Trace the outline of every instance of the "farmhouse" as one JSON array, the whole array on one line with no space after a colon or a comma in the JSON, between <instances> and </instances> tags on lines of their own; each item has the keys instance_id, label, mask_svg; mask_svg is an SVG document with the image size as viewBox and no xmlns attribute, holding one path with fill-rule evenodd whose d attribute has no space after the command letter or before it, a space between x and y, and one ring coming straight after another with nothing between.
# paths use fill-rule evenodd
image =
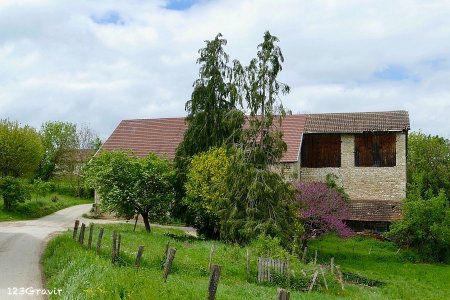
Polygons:
<instances>
[{"instance_id":1,"label":"farmhouse","mask_svg":"<svg viewBox=\"0 0 450 300\"><path fill-rule=\"evenodd\" d=\"M327 176L333 173L336 182L344 187L350 198L351 216L346 222L356 230L370 229L380 231L385 230L391 221L401 218L401 201L406 195L406 164L408 131L410 127L408 111L389 111L388 112L342 113L289 115L283 120L281 127L284 139L287 144L287 150L278 169L286 179L308 181L325 181ZM147 119L123 120L117 127L102 147L103 150L130 150L143 158L151 152L168 159L173 159L178 145L182 140L186 126L184 118L164 118L160 119Z\"/></svg>"}]
</instances>

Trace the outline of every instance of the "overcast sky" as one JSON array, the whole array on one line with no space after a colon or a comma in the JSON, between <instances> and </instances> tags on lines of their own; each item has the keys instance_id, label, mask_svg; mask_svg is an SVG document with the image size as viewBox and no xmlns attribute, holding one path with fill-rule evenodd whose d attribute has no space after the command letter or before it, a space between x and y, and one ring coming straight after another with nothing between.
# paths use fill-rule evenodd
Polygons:
<instances>
[{"instance_id":1,"label":"overcast sky","mask_svg":"<svg viewBox=\"0 0 450 300\"><path fill-rule=\"evenodd\" d=\"M37 127L47 120L58 120L89 124L105 140L122 119L185 116L184 104L190 97L193 81L198 77L197 51L204 46L204 41L213 38L220 31L228 41L226 48L232 59L238 59L245 65L256 54L256 46L261 42L264 31L268 30L279 38L285 61L279 80L291 86L291 93L282 99L285 107L297 113L409 110L412 130L450 137L450 1L378 0L330 1L296 0L166 0L89 1L35 0L0 0L0 118L14 120Z\"/></svg>"}]
</instances>

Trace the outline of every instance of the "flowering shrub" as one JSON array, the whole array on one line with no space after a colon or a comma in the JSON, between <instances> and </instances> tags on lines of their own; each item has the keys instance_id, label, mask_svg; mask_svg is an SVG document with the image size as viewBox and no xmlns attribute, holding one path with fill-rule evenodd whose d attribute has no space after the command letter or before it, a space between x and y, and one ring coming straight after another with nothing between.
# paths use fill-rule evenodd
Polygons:
<instances>
[{"instance_id":1,"label":"flowering shrub","mask_svg":"<svg viewBox=\"0 0 450 300\"><path fill-rule=\"evenodd\" d=\"M309 239L316 237L328 232L335 231L340 237L347 237L353 234L352 230L344 224L342 220L349 218L349 207L347 202L342 198L341 194L334 189L327 187L326 183L316 182L306 183L302 182L298 182L293 184L297 190L296 199L300 206L300 217L305 230L302 239L304 246Z\"/></svg>"}]
</instances>

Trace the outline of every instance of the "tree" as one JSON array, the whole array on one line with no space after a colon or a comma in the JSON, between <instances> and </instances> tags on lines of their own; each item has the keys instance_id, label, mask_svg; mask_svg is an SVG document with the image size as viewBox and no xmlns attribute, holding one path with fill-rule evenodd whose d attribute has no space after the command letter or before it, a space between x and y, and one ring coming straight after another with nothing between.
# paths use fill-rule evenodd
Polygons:
<instances>
[{"instance_id":1,"label":"tree","mask_svg":"<svg viewBox=\"0 0 450 300\"><path fill-rule=\"evenodd\" d=\"M409 133L408 140L408 158L407 165L408 185L407 192L408 198L421 198L426 199L438 195L441 189L445 190L447 198L450 198L450 141L441 137L437 136L426 135L420 132L416 133Z\"/></svg>"},{"instance_id":2,"label":"tree","mask_svg":"<svg viewBox=\"0 0 450 300\"><path fill-rule=\"evenodd\" d=\"M264 35L264 39L262 43L258 45L257 58L252 59L248 67L243 68L238 64L236 64L236 76L240 77L241 87L249 114L247 122L250 127L244 131L244 142L248 161L261 168L265 168L279 162L283 154L287 150L287 146L282 138L282 134L280 130L282 119L286 114L280 98L280 94L285 95L289 93L291 87L278 81L277 78L282 69L281 65L284 60L281 50L276 43L279 42L278 38L272 35L267 31ZM274 123L275 115L278 122Z\"/></svg>"},{"instance_id":3,"label":"tree","mask_svg":"<svg viewBox=\"0 0 450 300\"><path fill-rule=\"evenodd\" d=\"M2 176L12 176L16 177L29 176L36 170L43 155L43 147L39 136L33 127L25 126L21 127L18 122L14 122L6 120L0 120L0 171Z\"/></svg>"},{"instance_id":4,"label":"tree","mask_svg":"<svg viewBox=\"0 0 450 300\"><path fill-rule=\"evenodd\" d=\"M30 193L20 181L18 178L7 176L3 178L0 188L1 195L3 199L4 204L3 209L6 211L12 211L16 206L19 202L23 202L30 199Z\"/></svg>"},{"instance_id":5,"label":"tree","mask_svg":"<svg viewBox=\"0 0 450 300\"><path fill-rule=\"evenodd\" d=\"M278 95L289 93L289 87L277 80L283 60L281 49L276 45L277 39L268 32L264 33L264 40L258 47L257 58L251 60L250 65L245 68L235 61L235 73L240 86L240 91L250 114L247 120L248 128L244 129L242 141L233 155L227 179L227 185L226 204L221 211L221 236L226 240L235 242L244 243L261 234L281 237L281 241L285 247L290 247L299 236L302 230L298 220L295 204L293 200L294 190L290 184L285 182L280 175L271 171L270 167L279 162L287 147L282 138L281 132L273 122L275 115L279 116L277 124L281 125L282 117L285 113Z\"/></svg>"},{"instance_id":6,"label":"tree","mask_svg":"<svg viewBox=\"0 0 450 300\"><path fill-rule=\"evenodd\" d=\"M71 154L77 147L77 134L76 125L68 122L54 121L56 122L47 122L43 124L40 132L44 148L44 156L40 164L38 175L41 179L47 180L53 176L57 167L62 170L68 169L73 162L73 158Z\"/></svg>"},{"instance_id":7,"label":"tree","mask_svg":"<svg viewBox=\"0 0 450 300\"><path fill-rule=\"evenodd\" d=\"M295 248L303 230L298 217L298 211L293 200L295 191L290 183L284 181L280 175L267 169L260 169L249 163L244 159L245 155L242 149L237 149L232 157L226 181L226 192L220 212L221 231L220 235L223 240L242 244L246 243L260 235L280 238L282 245L287 248Z\"/></svg>"},{"instance_id":8,"label":"tree","mask_svg":"<svg viewBox=\"0 0 450 300\"><path fill-rule=\"evenodd\" d=\"M385 236L392 239L401 246L416 247L422 260L427 261L450 262L450 206L444 192L442 190L438 196L426 200L420 199L412 201L406 201L403 207L403 219L390 225L390 230Z\"/></svg>"},{"instance_id":9,"label":"tree","mask_svg":"<svg viewBox=\"0 0 450 300\"><path fill-rule=\"evenodd\" d=\"M350 214L348 203L343 199L341 194L333 188L328 187L325 183L319 182L312 182L308 183L300 182L293 184L297 190L296 196L296 200L299 204L300 210L300 217L305 230L302 236L302 243L304 248L308 240L326 233L334 231L342 237L349 237L353 232L344 224L342 220L348 219Z\"/></svg>"},{"instance_id":10,"label":"tree","mask_svg":"<svg viewBox=\"0 0 450 300\"><path fill-rule=\"evenodd\" d=\"M100 195L103 207L108 211L113 212L120 216L130 217L135 214L140 214L143 218L146 230L150 232L150 220L161 217L166 215L174 197L174 192L172 184L174 173L170 163L166 160L160 159L153 154L143 159L138 158L128 153L120 151L104 152L90 161L85 169L86 183L89 187L94 188Z\"/></svg>"},{"instance_id":11,"label":"tree","mask_svg":"<svg viewBox=\"0 0 450 300\"><path fill-rule=\"evenodd\" d=\"M92 144L92 148L93 150L98 151L101 147L103 143L103 141L97 136L94 140Z\"/></svg>"},{"instance_id":12,"label":"tree","mask_svg":"<svg viewBox=\"0 0 450 300\"><path fill-rule=\"evenodd\" d=\"M213 147L220 147L224 145L231 145L240 138L241 130L244 120L243 113L236 108L240 101L238 90L234 82L232 68L228 65L229 57L224 48L227 42L220 33L212 40L207 40L205 47L199 50L200 57L196 60L200 66L199 77L193 84L193 90L190 100L186 102L185 108L188 114L186 119L188 126L184 134L183 140L177 148L175 160L177 172L176 184L177 198L182 199L185 195L184 185L186 181L186 174L190 158L195 154L206 151ZM185 209L184 205L176 205L173 213L182 215ZM188 224L193 221L187 219Z\"/></svg>"},{"instance_id":13,"label":"tree","mask_svg":"<svg viewBox=\"0 0 450 300\"><path fill-rule=\"evenodd\" d=\"M193 224L197 229L199 233L211 238L215 238L219 237L219 233L220 221L218 213L224 199L226 191L225 181L230 163L230 160L227 154L226 149L222 148L213 148L208 151L194 155L190 162L187 174L187 180L185 185L186 195L184 202L188 209L188 215L192 215Z\"/></svg>"},{"instance_id":14,"label":"tree","mask_svg":"<svg viewBox=\"0 0 450 300\"><path fill-rule=\"evenodd\" d=\"M211 41L206 41L206 47L199 50L200 56L196 62L200 64L199 77L193 84L194 89L192 93L191 98L186 104L185 108L188 113L187 119L188 127L185 133L184 138L179 148L179 154L191 156L197 153L209 150L212 147L220 147L223 143L231 144L240 138L240 132L243 122L243 113L236 108L240 101L236 86L233 82L233 77L232 68L228 66L229 58L228 54L223 49L227 42L220 33Z\"/></svg>"},{"instance_id":15,"label":"tree","mask_svg":"<svg viewBox=\"0 0 450 300\"><path fill-rule=\"evenodd\" d=\"M85 124L81 124L83 125L77 126L76 137L76 148L66 152L67 158L66 162L67 168L67 174L71 181L75 181L76 193L78 197L82 196L83 192L83 179L82 175L83 167L87 162L95 153L97 145L99 139L96 133L89 127Z\"/></svg>"}]
</instances>

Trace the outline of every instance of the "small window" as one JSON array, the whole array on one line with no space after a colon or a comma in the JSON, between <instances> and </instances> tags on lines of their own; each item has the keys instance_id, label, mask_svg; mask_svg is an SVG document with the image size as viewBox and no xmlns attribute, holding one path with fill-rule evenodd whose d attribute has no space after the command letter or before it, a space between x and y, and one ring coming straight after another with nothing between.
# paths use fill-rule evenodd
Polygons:
<instances>
[{"instance_id":1,"label":"small window","mask_svg":"<svg viewBox=\"0 0 450 300\"><path fill-rule=\"evenodd\" d=\"M303 137L301 153L301 166L309 168L336 167L341 167L341 143L340 134L304 134Z\"/></svg>"},{"instance_id":2,"label":"small window","mask_svg":"<svg viewBox=\"0 0 450 300\"><path fill-rule=\"evenodd\" d=\"M355 166L360 167L391 167L396 165L396 137L395 133L364 133L355 135Z\"/></svg>"}]
</instances>

